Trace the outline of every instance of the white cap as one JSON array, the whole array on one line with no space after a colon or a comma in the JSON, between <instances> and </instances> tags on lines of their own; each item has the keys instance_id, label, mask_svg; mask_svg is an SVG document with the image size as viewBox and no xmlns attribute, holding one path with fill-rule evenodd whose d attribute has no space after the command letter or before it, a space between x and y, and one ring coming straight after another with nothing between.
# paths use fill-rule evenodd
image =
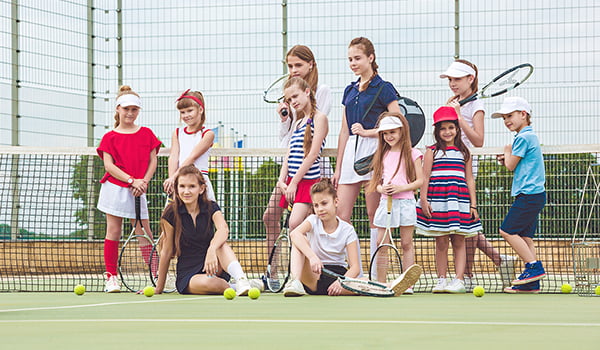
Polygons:
<instances>
[{"instance_id":1,"label":"white cap","mask_svg":"<svg viewBox=\"0 0 600 350\"><path fill-rule=\"evenodd\" d=\"M476 76L475 70L470 66L466 64L459 62L454 61L448 68L444 73L440 75L440 78L449 78L447 77L459 78L464 77L470 75Z\"/></svg>"},{"instance_id":2,"label":"white cap","mask_svg":"<svg viewBox=\"0 0 600 350\"><path fill-rule=\"evenodd\" d=\"M380 122L377 131L380 132L388 130L392 130L403 126L401 121L400 119L396 117L388 116L389 117L384 117Z\"/></svg>"},{"instance_id":3,"label":"white cap","mask_svg":"<svg viewBox=\"0 0 600 350\"><path fill-rule=\"evenodd\" d=\"M117 98L116 105L117 106L127 107L130 106L138 106L136 107L142 108L141 99L137 96L133 94L127 94L121 95L121 96Z\"/></svg>"},{"instance_id":4,"label":"white cap","mask_svg":"<svg viewBox=\"0 0 600 350\"><path fill-rule=\"evenodd\" d=\"M501 118L505 115L509 114L515 111L524 111L531 115L531 109L530 105L526 100L521 97L509 97L505 98L502 105L500 109L492 114L492 118Z\"/></svg>"}]
</instances>

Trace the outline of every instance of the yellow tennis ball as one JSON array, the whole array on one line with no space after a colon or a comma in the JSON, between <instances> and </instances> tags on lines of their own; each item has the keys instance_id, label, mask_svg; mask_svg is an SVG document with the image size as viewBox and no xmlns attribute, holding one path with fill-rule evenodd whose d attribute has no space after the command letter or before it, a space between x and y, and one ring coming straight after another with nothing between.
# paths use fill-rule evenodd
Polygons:
<instances>
[{"instance_id":1,"label":"yellow tennis ball","mask_svg":"<svg viewBox=\"0 0 600 350\"><path fill-rule=\"evenodd\" d=\"M249 295L250 299L258 299L260 295L260 290L257 288L251 288L248 292L248 297Z\"/></svg>"},{"instance_id":2,"label":"yellow tennis ball","mask_svg":"<svg viewBox=\"0 0 600 350\"><path fill-rule=\"evenodd\" d=\"M148 286L143 289L144 296L145 295L147 297L152 297L155 293L155 288L151 286Z\"/></svg>"},{"instance_id":3,"label":"yellow tennis ball","mask_svg":"<svg viewBox=\"0 0 600 350\"><path fill-rule=\"evenodd\" d=\"M473 295L477 297L482 297L485 293L485 289L481 286L476 286L473 290Z\"/></svg>"},{"instance_id":4,"label":"yellow tennis ball","mask_svg":"<svg viewBox=\"0 0 600 350\"><path fill-rule=\"evenodd\" d=\"M236 293L234 289L232 288L227 288L223 293L225 299L230 300L234 299L236 297Z\"/></svg>"},{"instance_id":5,"label":"yellow tennis ball","mask_svg":"<svg viewBox=\"0 0 600 350\"><path fill-rule=\"evenodd\" d=\"M572 291L572 286L569 284L563 284L561 287L561 292L567 294L571 293Z\"/></svg>"},{"instance_id":6,"label":"yellow tennis ball","mask_svg":"<svg viewBox=\"0 0 600 350\"><path fill-rule=\"evenodd\" d=\"M85 292L85 287L82 285L78 285L74 287L74 293L79 296L83 295Z\"/></svg>"},{"instance_id":7,"label":"yellow tennis ball","mask_svg":"<svg viewBox=\"0 0 600 350\"><path fill-rule=\"evenodd\" d=\"M595 293L596 295L600 295L600 285L598 286L596 286L595 289Z\"/></svg>"}]
</instances>

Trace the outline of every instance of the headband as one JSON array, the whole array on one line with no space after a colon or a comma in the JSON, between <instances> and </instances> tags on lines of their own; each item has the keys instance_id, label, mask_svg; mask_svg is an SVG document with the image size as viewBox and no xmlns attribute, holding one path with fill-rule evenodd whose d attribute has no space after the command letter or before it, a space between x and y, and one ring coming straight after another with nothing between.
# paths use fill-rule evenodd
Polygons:
<instances>
[{"instance_id":1,"label":"headband","mask_svg":"<svg viewBox=\"0 0 600 350\"><path fill-rule=\"evenodd\" d=\"M203 108L204 108L204 105L201 100L194 96L188 95L186 94L192 89L188 89L175 101L179 101L183 99L183 98L187 98L191 99L197 103Z\"/></svg>"},{"instance_id":2,"label":"headband","mask_svg":"<svg viewBox=\"0 0 600 350\"><path fill-rule=\"evenodd\" d=\"M136 107L142 108L142 105L141 100L138 96L129 93L119 96L116 101L116 106L118 107L119 105L123 107L134 106L138 106Z\"/></svg>"}]
</instances>

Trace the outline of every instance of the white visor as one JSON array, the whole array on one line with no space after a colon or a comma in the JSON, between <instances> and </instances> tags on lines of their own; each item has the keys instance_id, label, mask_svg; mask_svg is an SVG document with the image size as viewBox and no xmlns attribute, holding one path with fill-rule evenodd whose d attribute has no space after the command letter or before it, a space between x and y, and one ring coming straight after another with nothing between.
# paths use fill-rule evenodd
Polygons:
<instances>
[{"instance_id":1,"label":"white visor","mask_svg":"<svg viewBox=\"0 0 600 350\"><path fill-rule=\"evenodd\" d=\"M136 106L140 108L142 108L141 99L137 96L133 94L124 94L117 98L116 105L117 106L127 107L130 106Z\"/></svg>"},{"instance_id":2,"label":"white visor","mask_svg":"<svg viewBox=\"0 0 600 350\"><path fill-rule=\"evenodd\" d=\"M464 77L470 75L476 76L475 70L470 66L466 64L459 62L454 61L448 68L444 73L440 75L440 78L449 78L447 77L459 78Z\"/></svg>"},{"instance_id":3,"label":"white visor","mask_svg":"<svg viewBox=\"0 0 600 350\"><path fill-rule=\"evenodd\" d=\"M381 121L377 130L379 132L385 131L387 130L391 130L402 127L403 126L401 121L399 118L395 117L387 116L389 117L384 117Z\"/></svg>"}]
</instances>

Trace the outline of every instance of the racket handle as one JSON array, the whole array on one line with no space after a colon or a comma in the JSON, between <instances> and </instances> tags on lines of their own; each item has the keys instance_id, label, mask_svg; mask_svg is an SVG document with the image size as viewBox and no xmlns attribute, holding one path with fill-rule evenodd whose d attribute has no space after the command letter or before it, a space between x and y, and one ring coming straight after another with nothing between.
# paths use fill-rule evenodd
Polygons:
<instances>
[{"instance_id":1,"label":"racket handle","mask_svg":"<svg viewBox=\"0 0 600 350\"><path fill-rule=\"evenodd\" d=\"M391 212L392 208L392 196L390 195L388 195L387 200L387 209L388 213Z\"/></svg>"},{"instance_id":2,"label":"racket handle","mask_svg":"<svg viewBox=\"0 0 600 350\"><path fill-rule=\"evenodd\" d=\"M285 117L286 116L288 115L288 110L286 108L282 108L284 109L281 109L281 115Z\"/></svg>"}]
</instances>

